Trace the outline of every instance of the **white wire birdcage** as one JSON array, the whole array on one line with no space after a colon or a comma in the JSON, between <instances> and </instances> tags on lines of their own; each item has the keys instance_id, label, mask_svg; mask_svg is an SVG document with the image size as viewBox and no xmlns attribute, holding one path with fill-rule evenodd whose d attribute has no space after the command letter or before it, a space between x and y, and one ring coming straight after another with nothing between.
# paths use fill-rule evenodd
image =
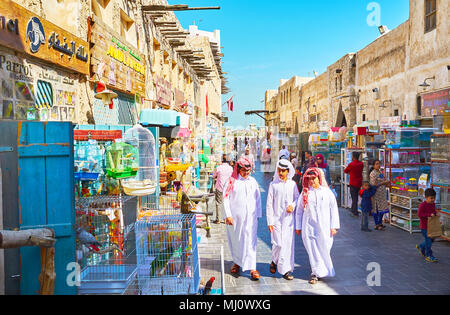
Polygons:
<instances>
[{"instance_id":1,"label":"white wire birdcage","mask_svg":"<svg viewBox=\"0 0 450 315\"><path fill-rule=\"evenodd\" d=\"M155 193L157 185L157 175L155 139L152 133L147 129L139 125L137 125L125 132L124 139L125 142L133 146L138 148L139 154L139 167L136 176L122 180L122 184L124 191L127 195L138 196L145 196Z\"/></svg>"}]
</instances>

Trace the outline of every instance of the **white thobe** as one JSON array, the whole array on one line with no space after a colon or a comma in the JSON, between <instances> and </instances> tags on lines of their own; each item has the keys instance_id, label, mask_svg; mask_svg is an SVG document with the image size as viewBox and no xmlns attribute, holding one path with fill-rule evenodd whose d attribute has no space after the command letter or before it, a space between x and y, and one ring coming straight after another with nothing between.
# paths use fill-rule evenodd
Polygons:
<instances>
[{"instance_id":1,"label":"white thobe","mask_svg":"<svg viewBox=\"0 0 450 315\"><path fill-rule=\"evenodd\" d=\"M224 188L224 210L227 218L231 217L234 221L232 226L227 225L228 242L232 256L233 262L241 267L243 271L252 270L256 270L256 258L257 236L258 218L262 217L261 199L259 186L255 179L250 176L246 179L242 178L239 174L239 178L234 183L233 189L229 196L225 197L229 182L228 180Z\"/></svg>"},{"instance_id":2,"label":"white thobe","mask_svg":"<svg viewBox=\"0 0 450 315\"><path fill-rule=\"evenodd\" d=\"M283 181L275 180L270 184L267 198L266 213L268 226L273 226L275 231L271 234L272 246L272 260L277 266L277 271L283 275L289 272L293 272L294 266L295 212L289 213L285 210L292 205L294 212L299 194L297 186L295 182L291 180Z\"/></svg>"},{"instance_id":3,"label":"white thobe","mask_svg":"<svg viewBox=\"0 0 450 315\"><path fill-rule=\"evenodd\" d=\"M296 229L301 231L303 243L308 254L312 272L312 274L320 278L329 277L335 277L335 272L330 253L333 243L333 238L331 235L331 229L340 229L338 208L335 196L329 188L320 186L318 189L310 188L308 196L308 202L305 208L302 196L298 198L296 213Z\"/></svg>"}]
</instances>

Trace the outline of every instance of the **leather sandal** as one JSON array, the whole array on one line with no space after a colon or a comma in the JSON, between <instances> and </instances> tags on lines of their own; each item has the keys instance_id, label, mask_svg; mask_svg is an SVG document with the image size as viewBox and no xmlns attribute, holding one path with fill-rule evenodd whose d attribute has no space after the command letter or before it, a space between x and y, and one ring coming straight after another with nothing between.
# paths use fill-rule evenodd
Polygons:
<instances>
[{"instance_id":1,"label":"leather sandal","mask_svg":"<svg viewBox=\"0 0 450 315\"><path fill-rule=\"evenodd\" d=\"M235 263L231 269L231 273L234 274L238 274L240 271L240 266L236 264Z\"/></svg>"},{"instance_id":2,"label":"leather sandal","mask_svg":"<svg viewBox=\"0 0 450 315\"><path fill-rule=\"evenodd\" d=\"M309 281L310 284L317 284L319 280L319 278L317 276L313 275L312 275L310 280Z\"/></svg>"},{"instance_id":3,"label":"leather sandal","mask_svg":"<svg viewBox=\"0 0 450 315\"><path fill-rule=\"evenodd\" d=\"M294 279L294 276L289 272L287 272L284 276L283 274L283 278L290 281Z\"/></svg>"},{"instance_id":4,"label":"leather sandal","mask_svg":"<svg viewBox=\"0 0 450 315\"><path fill-rule=\"evenodd\" d=\"M277 266L273 261L270 266L270 272L273 274L275 274L277 270Z\"/></svg>"},{"instance_id":5,"label":"leather sandal","mask_svg":"<svg viewBox=\"0 0 450 315\"><path fill-rule=\"evenodd\" d=\"M251 270L251 276L252 280L256 281L260 279L261 276L260 275L258 271L257 270L253 270L252 272Z\"/></svg>"}]
</instances>

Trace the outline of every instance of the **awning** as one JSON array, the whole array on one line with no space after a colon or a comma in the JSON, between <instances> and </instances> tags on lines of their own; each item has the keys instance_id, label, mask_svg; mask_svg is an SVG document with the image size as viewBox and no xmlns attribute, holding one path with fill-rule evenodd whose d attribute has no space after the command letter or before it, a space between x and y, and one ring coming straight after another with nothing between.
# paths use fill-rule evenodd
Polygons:
<instances>
[{"instance_id":1,"label":"awning","mask_svg":"<svg viewBox=\"0 0 450 315\"><path fill-rule=\"evenodd\" d=\"M178 117L182 114L172 110L150 109L141 110L139 122L143 125L157 125L165 127L172 127L178 125Z\"/></svg>"}]
</instances>

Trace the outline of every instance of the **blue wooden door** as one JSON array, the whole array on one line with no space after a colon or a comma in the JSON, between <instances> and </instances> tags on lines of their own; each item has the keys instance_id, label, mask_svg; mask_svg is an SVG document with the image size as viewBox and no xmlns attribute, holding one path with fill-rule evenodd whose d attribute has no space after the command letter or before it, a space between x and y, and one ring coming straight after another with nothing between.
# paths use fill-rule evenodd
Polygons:
<instances>
[{"instance_id":1,"label":"blue wooden door","mask_svg":"<svg viewBox=\"0 0 450 315\"><path fill-rule=\"evenodd\" d=\"M20 122L18 135L19 197L20 229L29 229L47 227L52 228L55 232L57 240L55 246L55 267L56 271L55 294L76 294L78 288L68 286L66 280L69 273L74 270L66 270L69 263L76 262L75 255L75 228L73 148L73 128L71 122ZM20 251L21 271L20 294L38 294L40 287L38 279L40 272L40 247L24 247Z\"/></svg>"}]
</instances>

